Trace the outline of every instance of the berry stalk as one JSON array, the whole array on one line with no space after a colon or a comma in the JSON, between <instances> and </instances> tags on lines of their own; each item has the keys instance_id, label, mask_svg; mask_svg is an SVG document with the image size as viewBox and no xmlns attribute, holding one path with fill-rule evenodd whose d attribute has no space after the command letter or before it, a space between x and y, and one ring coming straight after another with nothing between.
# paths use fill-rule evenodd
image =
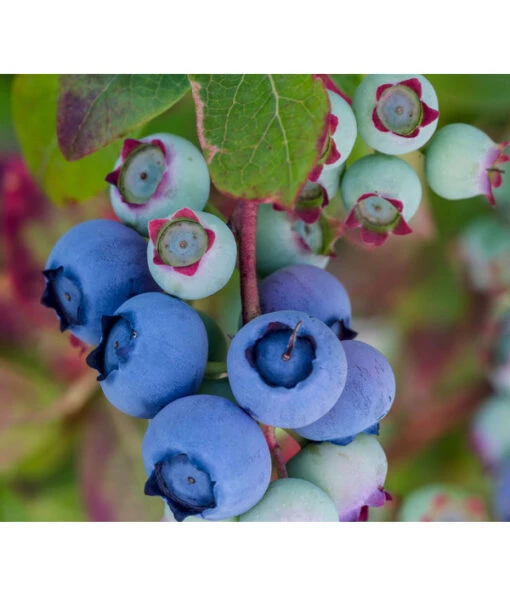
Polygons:
<instances>
[{"instance_id":1,"label":"berry stalk","mask_svg":"<svg viewBox=\"0 0 510 595\"><path fill-rule=\"evenodd\" d=\"M256 272L256 241L257 219L258 203L251 201L240 201L235 214L235 226L238 239L239 266L240 274L243 324L246 324L261 314L258 287Z\"/></svg>"}]
</instances>

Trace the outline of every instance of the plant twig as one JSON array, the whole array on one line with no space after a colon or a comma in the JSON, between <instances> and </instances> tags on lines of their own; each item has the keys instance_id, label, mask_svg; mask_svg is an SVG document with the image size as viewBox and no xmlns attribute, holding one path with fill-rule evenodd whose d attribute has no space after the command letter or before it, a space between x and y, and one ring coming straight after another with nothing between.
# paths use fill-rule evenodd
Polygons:
<instances>
[{"instance_id":1,"label":"plant twig","mask_svg":"<svg viewBox=\"0 0 510 595\"><path fill-rule=\"evenodd\" d=\"M233 222L238 240L239 254L239 265L241 285L241 290L243 325L249 322L261 314L260 308L258 288L256 272L256 234L258 205L256 202L243 200L239 204L233 216Z\"/></svg>"}]
</instances>

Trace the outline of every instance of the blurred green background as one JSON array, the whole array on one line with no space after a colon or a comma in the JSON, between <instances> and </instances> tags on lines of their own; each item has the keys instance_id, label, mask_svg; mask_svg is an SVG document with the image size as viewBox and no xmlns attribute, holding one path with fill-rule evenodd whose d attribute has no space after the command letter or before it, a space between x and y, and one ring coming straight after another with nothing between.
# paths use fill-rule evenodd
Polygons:
<instances>
[{"instance_id":1,"label":"blurred green background","mask_svg":"<svg viewBox=\"0 0 510 595\"><path fill-rule=\"evenodd\" d=\"M84 203L60 196L60 207L48 199L33 181L22 160L13 121L31 111L13 114L11 94L15 77L4 75L0 77L0 189L1 195L0 358L0 521L133 521L160 520L163 509L161 501L143 496L145 478L140 449L146 421L132 419L115 410L104 398L95 381L95 373L85 365L83 348L59 332L54 314L38 304L44 285L41 271L52 246L65 231L83 219L112 216L103 179L106 171L97 170L99 185L97 195ZM382 425L381 440L390 461L386 487L395 498L382 509L370 511L370 520L394 520L403 499L416 488L432 483L451 483L484 500L489 510L492 484L470 446L469 430L473 413L492 390L486 379L484 352L487 347L487 329L495 307L507 288L509 274L479 283L489 260L478 259L474 265L460 249L459 238L468 225L487 217L501 220L503 236L510 233L501 211L493 210L483 197L461 201L445 201L428 190L413 223L414 234L405 238L393 237L381 248L373 251L360 245L353 234L341 239L328 269L340 278L350 293L358 337L383 351L391 361L397 380L397 395L393 409ZM482 128L496 143L510 138L510 75L426 75L436 88L441 113L439 126L462 121ZM197 143L193 102L188 95L175 107L149 124L142 132L171 131ZM236 278L227 288L200 305L229 333L236 331L238 290ZM55 194L59 193L59 179L74 175L59 156L56 143L49 138L46 158L35 178L51 175ZM53 130L51 120L39 122L35 116L23 134L42 134L43 129ZM422 174L424 156L415 152L405 158ZM224 208L226 200L215 193L212 201ZM510 263L509 247L496 256ZM45 82L36 85L41 97L46 97ZM356 157L366 151L361 142L355 149ZM87 171L90 187L96 182Z\"/></svg>"}]
</instances>

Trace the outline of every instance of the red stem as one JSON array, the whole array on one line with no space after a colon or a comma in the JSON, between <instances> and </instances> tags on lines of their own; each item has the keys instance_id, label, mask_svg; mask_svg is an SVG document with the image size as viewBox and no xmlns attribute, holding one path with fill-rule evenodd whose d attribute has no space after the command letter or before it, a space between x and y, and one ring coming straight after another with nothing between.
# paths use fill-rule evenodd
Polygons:
<instances>
[{"instance_id":1,"label":"red stem","mask_svg":"<svg viewBox=\"0 0 510 595\"><path fill-rule=\"evenodd\" d=\"M243 323L246 324L261 314L260 307L257 278L256 273L256 232L258 204L253 201L241 201L239 205L239 211L236 223L239 245L239 264L241 283L241 292Z\"/></svg>"},{"instance_id":2,"label":"red stem","mask_svg":"<svg viewBox=\"0 0 510 595\"><path fill-rule=\"evenodd\" d=\"M274 427L272 426L262 424L261 426L268 445L270 450L277 473L279 478L287 478L288 475L280 445L276 437L276 432Z\"/></svg>"},{"instance_id":3,"label":"red stem","mask_svg":"<svg viewBox=\"0 0 510 595\"><path fill-rule=\"evenodd\" d=\"M243 324L246 324L261 314L256 269L256 235L258 202L240 200L232 216L234 230L237 236L241 292ZM276 436L275 427L261 424L278 476L284 479L288 476L281 449Z\"/></svg>"}]
</instances>

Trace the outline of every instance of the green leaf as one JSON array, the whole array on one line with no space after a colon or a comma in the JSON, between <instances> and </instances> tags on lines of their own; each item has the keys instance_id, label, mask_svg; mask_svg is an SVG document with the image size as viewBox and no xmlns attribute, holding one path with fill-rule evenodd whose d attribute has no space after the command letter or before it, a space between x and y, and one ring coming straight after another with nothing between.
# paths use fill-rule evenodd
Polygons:
<instances>
[{"instance_id":1,"label":"green leaf","mask_svg":"<svg viewBox=\"0 0 510 595\"><path fill-rule=\"evenodd\" d=\"M200 141L208 163L213 182L220 191L235 198L269 200L287 208L292 207L301 189L319 158L324 144L329 103L322 83L309 75L190 75L192 90L197 112L197 127Z\"/></svg>"},{"instance_id":2,"label":"green leaf","mask_svg":"<svg viewBox=\"0 0 510 595\"><path fill-rule=\"evenodd\" d=\"M77 160L106 146L145 124L171 107L184 96L189 89L189 82L185 74L106 75L102 74L96 75L61 75L60 80L60 87L58 103L57 130L59 144L63 154L70 161Z\"/></svg>"},{"instance_id":3,"label":"green leaf","mask_svg":"<svg viewBox=\"0 0 510 595\"><path fill-rule=\"evenodd\" d=\"M106 187L105 176L112 168L121 150L120 141L76 163L67 162L58 147L56 132L56 118L58 87L58 75L17 75L13 87L13 117L18 138L27 164L35 180L55 203L60 204L69 201L82 201L93 197Z\"/></svg>"}]
</instances>

